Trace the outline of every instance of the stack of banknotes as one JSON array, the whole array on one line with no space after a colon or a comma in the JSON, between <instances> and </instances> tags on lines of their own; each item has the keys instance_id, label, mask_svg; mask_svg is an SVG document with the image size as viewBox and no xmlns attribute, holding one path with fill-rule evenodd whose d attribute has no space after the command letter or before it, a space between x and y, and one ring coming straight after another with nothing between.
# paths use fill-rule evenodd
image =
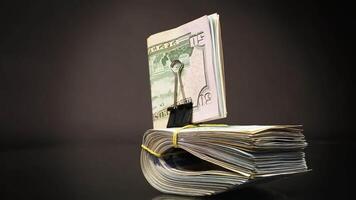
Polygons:
<instances>
[{"instance_id":1,"label":"stack of banknotes","mask_svg":"<svg viewBox=\"0 0 356 200\"><path fill-rule=\"evenodd\" d=\"M141 156L141 166L144 176L151 185L164 193L197 196L210 195L262 180L267 180L307 171L303 150L307 144L302 133L301 126L286 125L270 126L231 126L215 124L201 124L211 120L224 118L227 114L225 92L225 85L220 24L218 13L196 19L173 29L152 35L147 38L149 71L150 75L152 107L153 129L147 131L143 136ZM191 124L186 126L181 125L171 126L172 118L184 120L181 124ZM179 105L192 105L180 110ZM176 112L185 117L178 118Z\"/></svg>"},{"instance_id":2,"label":"stack of banknotes","mask_svg":"<svg viewBox=\"0 0 356 200\"><path fill-rule=\"evenodd\" d=\"M158 190L165 193L195 196L211 195L229 190L245 184L267 179L276 178L307 171L307 166L305 161L303 149L307 146L302 130L300 126L283 125L273 126L238 126L216 125L196 125L185 128L176 128L156 129L148 130L144 135L142 143L141 160L141 167L144 175L149 183Z\"/></svg>"},{"instance_id":3,"label":"stack of banknotes","mask_svg":"<svg viewBox=\"0 0 356 200\"><path fill-rule=\"evenodd\" d=\"M147 40L149 72L150 74L151 96L153 121L153 128L165 128L169 118L169 112L166 110L173 105L183 102L187 99L193 103L193 110L192 123L199 123L226 117L225 86L222 45L221 39L219 18L219 14L213 14L208 16L204 16L176 28L149 36Z\"/></svg>"}]
</instances>

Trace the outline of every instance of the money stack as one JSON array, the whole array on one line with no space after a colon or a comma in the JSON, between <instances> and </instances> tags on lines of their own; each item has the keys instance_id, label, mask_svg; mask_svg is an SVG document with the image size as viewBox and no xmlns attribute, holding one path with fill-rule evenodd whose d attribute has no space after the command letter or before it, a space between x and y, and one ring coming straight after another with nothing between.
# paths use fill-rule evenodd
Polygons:
<instances>
[{"instance_id":1,"label":"money stack","mask_svg":"<svg viewBox=\"0 0 356 200\"><path fill-rule=\"evenodd\" d=\"M232 126L221 124L203 124L203 122L226 117L225 90L219 15L214 14L205 16L173 29L152 35L147 40L152 103L153 129L148 130L143 137L140 163L144 176L153 187L164 193L195 196L201 196L219 193L250 183L254 183L308 171L303 150L307 145L300 125L249 126ZM178 113L184 117L179 119L181 123L172 122L172 116ZM179 108L188 103L191 107ZM189 124L184 126L180 124Z\"/></svg>"},{"instance_id":2,"label":"money stack","mask_svg":"<svg viewBox=\"0 0 356 200\"><path fill-rule=\"evenodd\" d=\"M214 14L209 16L205 16L183 25L177 28L152 35L147 39L149 70L150 75L153 125L154 128L165 128L168 122L169 116L168 108L183 102L191 101L193 105L193 110L192 123L198 123L226 117L225 91L221 40L220 31L219 15Z\"/></svg>"},{"instance_id":3,"label":"money stack","mask_svg":"<svg viewBox=\"0 0 356 200\"><path fill-rule=\"evenodd\" d=\"M196 196L209 195L222 192L239 186L246 183L270 177L280 177L286 175L305 172L307 169L303 151L307 144L301 131L300 126L248 126L197 125L187 128L174 128L154 130L148 130L143 137L141 156L141 165L143 173L150 184L157 189L165 193Z\"/></svg>"}]
</instances>

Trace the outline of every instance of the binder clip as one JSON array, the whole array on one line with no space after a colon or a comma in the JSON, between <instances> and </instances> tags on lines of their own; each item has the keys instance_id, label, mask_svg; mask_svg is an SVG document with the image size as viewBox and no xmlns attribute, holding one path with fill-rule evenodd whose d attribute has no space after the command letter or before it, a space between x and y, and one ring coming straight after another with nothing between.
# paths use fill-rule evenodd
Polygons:
<instances>
[{"instance_id":1,"label":"binder clip","mask_svg":"<svg viewBox=\"0 0 356 200\"><path fill-rule=\"evenodd\" d=\"M193 106L191 98L187 98L185 97L184 88L181 77L181 73L185 65L178 60L173 60L173 61L170 66L172 71L173 71L175 79L174 92L174 104L166 109L169 111L169 119L167 124L167 128L174 127L182 127L184 126L192 123ZM177 102L178 94L178 83L180 86L180 91L182 95L182 100L178 101Z\"/></svg>"}]
</instances>

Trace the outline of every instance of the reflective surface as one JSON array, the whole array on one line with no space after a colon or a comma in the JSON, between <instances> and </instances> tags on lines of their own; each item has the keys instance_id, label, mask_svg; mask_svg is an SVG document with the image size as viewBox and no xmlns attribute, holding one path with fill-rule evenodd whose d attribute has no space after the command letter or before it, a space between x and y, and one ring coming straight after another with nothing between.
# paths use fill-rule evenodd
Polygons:
<instances>
[{"instance_id":1,"label":"reflective surface","mask_svg":"<svg viewBox=\"0 0 356 200\"><path fill-rule=\"evenodd\" d=\"M336 142L310 141L306 153L308 164L312 171L307 173L253 186L247 186L243 188L222 194L205 198L196 198L167 195L158 192L147 183L141 172L139 160L140 144L123 144L116 142L100 142L67 143L52 145L41 145L18 149L6 149L0 151L0 173L1 197L7 197L11 199L306 199L351 198L351 171L353 167L350 160L355 149L351 142Z\"/></svg>"}]
</instances>

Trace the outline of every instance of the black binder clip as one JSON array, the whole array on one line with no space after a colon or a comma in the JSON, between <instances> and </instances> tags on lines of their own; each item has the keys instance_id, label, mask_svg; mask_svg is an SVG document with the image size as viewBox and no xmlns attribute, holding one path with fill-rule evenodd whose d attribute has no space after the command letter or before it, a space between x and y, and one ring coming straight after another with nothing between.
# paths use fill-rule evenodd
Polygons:
<instances>
[{"instance_id":1,"label":"black binder clip","mask_svg":"<svg viewBox=\"0 0 356 200\"><path fill-rule=\"evenodd\" d=\"M174 127L182 127L184 126L192 123L193 106L191 98L187 98L185 97L184 88L181 77L181 73L185 65L178 60L174 60L171 64L171 68L175 76L174 95L174 104L166 109L169 111L169 119L167 124L167 128ZM178 84L180 85L180 89L183 99L178 102L177 100L178 92Z\"/></svg>"}]
</instances>

